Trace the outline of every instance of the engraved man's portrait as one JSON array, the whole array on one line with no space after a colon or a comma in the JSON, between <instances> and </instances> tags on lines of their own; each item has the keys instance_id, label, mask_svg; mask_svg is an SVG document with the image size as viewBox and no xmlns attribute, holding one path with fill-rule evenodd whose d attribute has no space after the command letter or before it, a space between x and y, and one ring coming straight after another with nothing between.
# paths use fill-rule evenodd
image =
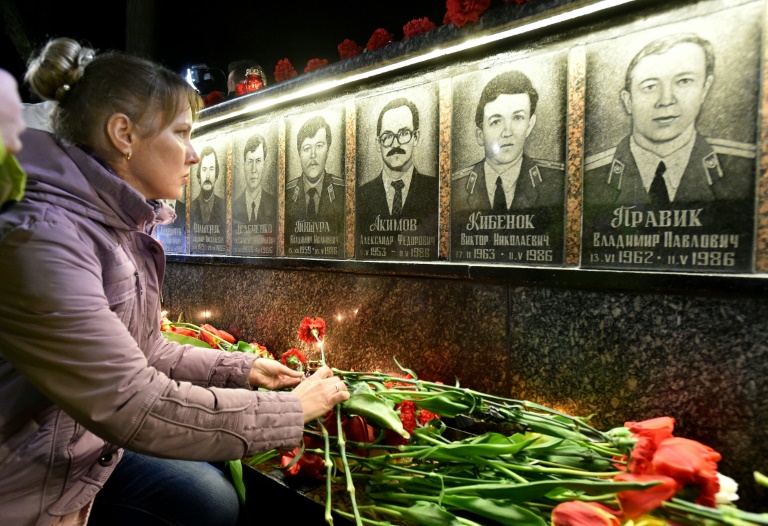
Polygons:
<instances>
[{"instance_id":1,"label":"engraved man's portrait","mask_svg":"<svg viewBox=\"0 0 768 526\"><path fill-rule=\"evenodd\" d=\"M453 141L451 187L451 223L452 237L451 258L458 260L483 260L502 262L558 263L562 261L563 238L565 171L564 167L565 63L563 53L546 56L504 71L485 72L455 80L454 123L464 123L454 128Z\"/></svg>"},{"instance_id":2,"label":"engraved man's portrait","mask_svg":"<svg viewBox=\"0 0 768 526\"><path fill-rule=\"evenodd\" d=\"M287 255L332 256L343 256L345 229L345 184L343 164L345 140L343 122L343 109L329 110L309 116L305 115L288 119L287 124L286 154L287 160L285 194L285 250Z\"/></svg>"},{"instance_id":3,"label":"engraved man's portrait","mask_svg":"<svg viewBox=\"0 0 768 526\"><path fill-rule=\"evenodd\" d=\"M697 122L715 80L715 49L710 41L692 32L667 35L648 42L632 59L628 65L620 95L623 110L630 119L630 131L615 147L591 156L587 162L585 177L589 180L589 202L629 205L650 205L657 208L668 207L671 203L704 202L720 199L744 199L750 196L753 180L755 151L754 145L719 137L710 137L700 131Z\"/></svg>"},{"instance_id":4,"label":"engraved man's portrait","mask_svg":"<svg viewBox=\"0 0 768 526\"><path fill-rule=\"evenodd\" d=\"M226 189L226 145L208 142L203 144L198 150L200 161L193 169L194 174L191 181L192 189L192 197L190 205L191 253L226 253L226 230L227 212Z\"/></svg>"},{"instance_id":5,"label":"engraved man's portrait","mask_svg":"<svg viewBox=\"0 0 768 526\"><path fill-rule=\"evenodd\" d=\"M437 174L437 106L435 86L429 86L360 102L358 116L358 183L356 195L357 256L363 258L386 257L390 259L435 259L437 255L437 244L439 200L439 180Z\"/></svg>"},{"instance_id":6,"label":"engraved man's portrait","mask_svg":"<svg viewBox=\"0 0 768 526\"><path fill-rule=\"evenodd\" d=\"M277 146L276 125L272 124L248 129L239 135L235 141L233 166L232 213L233 255L275 255L275 236L277 229L277 201L276 197L277 175Z\"/></svg>"},{"instance_id":7,"label":"engraved man's portrait","mask_svg":"<svg viewBox=\"0 0 768 526\"><path fill-rule=\"evenodd\" d=\"M731 272L750 268L755 210L757 113L760 58L758 53L760 38L759 10L753 5L742 5L667 24L647 20L648 29L616 31L619 37L596 42L587 47L586 107L582 265L645 269L670 268L698 271L713 270Z\"/></svg>"}]
</instances>

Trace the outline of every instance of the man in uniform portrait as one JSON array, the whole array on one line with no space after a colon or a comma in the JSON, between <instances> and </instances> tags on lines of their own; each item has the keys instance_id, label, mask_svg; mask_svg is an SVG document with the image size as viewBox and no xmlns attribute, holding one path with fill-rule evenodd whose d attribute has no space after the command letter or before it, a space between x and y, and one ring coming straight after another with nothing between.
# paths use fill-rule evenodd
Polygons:
<instances>
[{"instance_id":1,"label":"man in uniform portrait","mask_svg":"<svg viewBox=\"0 0 768 526\"><path fill-rule=\"evenodd\" d=\"M420 136L418 107L411 101L403 97L390 100L381 110L378 119L376 131L376 139L383 164L382 170L377 177L360 186L356 205L359 223L363 231L378 218L383 219L404 218L415 219L420 223L431 218L435 227L438 213L439 186L437 177L424 175L415 168L413 156L415 148L419 145Z\"/></svg>"},{"instance_id":2,"label":"man in uniform portrait","mask_svg":"<svg viewBox=\"0 0 768 526\"><path fill-rule=\"evenodd\" d=\"M532 158L525 154L526 141L536 124L536 109L539 97L528 76L519 71L513 70L498 74L485 85L475 111L475 140L484 150L484 159L452 175L452 210L462 224L469 213L507 214L514 211L562 205L564 197L564 167L562 163Z\"/></svg>"},{"instance_id":3,"label":"man in uniform portrait","mask_svg":"<svg viewBox=\"0 0 768 526\"><path fill-rule=\"evenodd\" d=\"M615 148L587 157L585 164L585 199L588 204L603 205L644 205L662 209L676 203L704 202L722 200L749 199L752 191L755 153L754 146L727 140L706 137L697 130L697 120L714 81L715 56L710 42L692 33L680 33L659 38L646 45L631 61L626 72L624 85L620 95L624 111L631 117L631 132Z\"/></svg>"},{"instance_id":4,"label":"man in uniform portrait","mask_svg":"<svg viewBox=\"0 0 768 526\"><path fill-rule=\"evenodd\" d=\"M328 172L326 168L333 139L331 126L323 116L319 115L308 118L299 128L296 137L296 144L301 175L286 182L285 190L285 235L286 255L337 256L343 255L345 236L345 185L343 177Z\"/></svg>"},{"instance_id":5,"label":"man in uniform portrait","mask_svg":"<svg viewBox=\"0 0 768 526\"><path fill-rule=\"evenodd\" d=\"M246 185L245 190L233 201L233 223L238 224L260 224L273 223L276 217L276 204L275 195L271 194L264 186L266 159L267 151L265 138L258 134L254 134L246 140L243 151L243 173Z\"/></svg>"},{"instance_id":6,"label":"man in uniform portrait","mask_svg":"<svg viewBox=\"0 0 768 526\"><path fill-rule=\"evenodd\" d=\"M286 230L290 231L295 228L295 221L315 221L328 222L333 233L341 233L344 219L344 180L339 176L326 172L326 164L332 139L330 126L322 116L316 116L307 120L300 128L297 135L297 146L302 172L301 176L286 183Z\"/></svg>"},{"instance_id":7,"label":"man in uniform portrait","mask_svg":"<svg viewBox=\"0 0 768 526\"><path fill-rule=\"evenodd\" d=\"M205 145L200 154L200 161L197 173L198 180L200 184L200 194L192 201L190 212L192 224L224 225L226 220L226 204L224 199L214 193L215 184L219 176L219 168L216 151L211 145Z\"/></svg>"}]
</instances>

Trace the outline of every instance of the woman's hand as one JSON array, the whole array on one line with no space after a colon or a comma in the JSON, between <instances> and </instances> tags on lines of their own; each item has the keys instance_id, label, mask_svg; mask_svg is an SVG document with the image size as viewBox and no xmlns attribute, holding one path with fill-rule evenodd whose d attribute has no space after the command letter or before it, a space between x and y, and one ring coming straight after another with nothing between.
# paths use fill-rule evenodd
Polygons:
<instances>
[{"instance_id":1,"label":"woman's hand","mask_svg":"<svg viewBox=\"0 0 768 526\"><path fill-rule=\"evenodd\" d=\"M293 370L276 360L264 358L260 358L254 361L250 371L248 380L251 387L260 387L272 390L295 386L299 384L303 376L302 372Z\"/></svg>"},{"instance_id":2,"label":"woman's hand","mask_svg":"<svg viewBox=\"0 0 768 526\"><path fill-rule=\"evenodd\" d=\"M325 415L329 411L337 404L349 399L350 395L344 382L338 377L334 376L330 367L324 365L292 391L299 397L302 404L305 423Z\"/></svg>"}]
</instances>

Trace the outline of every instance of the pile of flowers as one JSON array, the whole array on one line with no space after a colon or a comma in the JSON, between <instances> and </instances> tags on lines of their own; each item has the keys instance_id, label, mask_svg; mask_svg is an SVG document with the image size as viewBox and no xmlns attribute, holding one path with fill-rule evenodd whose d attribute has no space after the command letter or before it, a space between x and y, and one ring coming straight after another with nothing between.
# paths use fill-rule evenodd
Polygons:
<instances>
[{"instance_id":1,"label":"pile of flowers","mask_svg":"<svg viewBox=\"0 0 768 526\"><path fill-rule=\"evenodd\" d=\"M233 335L226 331L216 328L209 324L196 325L179 320L175 322L170 321L164 314L160 321L160 330L167 339L181 343L204 347L217 348L221 350L230 352L235 351L258 355L263 358L275 359L272 353L268 351L266 347L256 342L237 341Z\"/></svg>"},{"instance_id":2,"label":"pile of flowers","mask_svg":"<svg viewBox=\"0 0 768 526\"><path fill-rule=\"evenodd\" d=\"M242 461L261 470L276 464L289 476L302 476L323 481L326 522L332 525L334 514L354 521L356 525L426 524L436 526L524 525L559 526L768 525L768 515L741 511L736 505L735 482L717 471L720 454L702 443L673 435L675 419L665 416L602 431L590 425L587 418L572 416L530 401L517 400L420 379L415 373L394 361L401 373L368 372L333 370L346 384L351 397L323 417L305 425L302 443L291 451L272 450ZM300 341L323 346L327 326L321 318L303 318L298 333ZM279 360L289 367L309 373L326 360L309 361L298 348L284 352ZM202 326L196 330L224 350L233 350L244 342L233 343L226 332ZM768 487L768 478L756 472L755 481ZM178 326L175 331L195 328Z\"/></svg>"},{"instance_id":3,"label":"pile of flowers","mask_svg":"<svg viewBox=\"0 0 768 526\"><path fill-rule=\"evenodd\" d=\"M740 511L733 503L734 495L722 490L736 483L717 472L718 453L699 442L672 435L674 419L667 417L632 423L606 432L590 426L588 421L531 402L500 397L463 388L420 380L411 370L404 376L378 372L333 371L346 382L352 397L322 419L306 425L302 446L282 455L280 465L288 475L303 475L326 480L326 520L332 524L332 513L354 520L357 525L395 522L438 525L507 524L577 526L719 524L768 524L768 515ZM347 498L332 500L333 485L344 485ZM246 461L256 467L269 458L268 453Z\"/></svg>"}]
</instances>

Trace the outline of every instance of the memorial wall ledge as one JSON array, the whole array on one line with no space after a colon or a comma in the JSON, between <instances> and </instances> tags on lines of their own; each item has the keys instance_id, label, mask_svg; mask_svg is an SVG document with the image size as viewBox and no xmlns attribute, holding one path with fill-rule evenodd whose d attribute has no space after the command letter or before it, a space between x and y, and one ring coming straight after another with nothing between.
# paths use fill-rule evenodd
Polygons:
<instances>
[{"instance_id":1,"label":"memorial wall ledge","mask_svg":"<svg viewBox=\"0 0 768 526\"><path fill-rule=\"evenodd\" d=\"M450 263L446 262L412 262L400 261L390 262L284 257L245 257L175 254L169 254L166 261L173 263L218 266L238 266L249 269L326 272L331 273L408 278L439 279L465 281L482 284L518 287L532 286L600 291L615 291L747 297L768 297L768 274L726 274L630 271L626 270L573 268L569 267L513 266Z\"/></svg>"}]
</instances>

